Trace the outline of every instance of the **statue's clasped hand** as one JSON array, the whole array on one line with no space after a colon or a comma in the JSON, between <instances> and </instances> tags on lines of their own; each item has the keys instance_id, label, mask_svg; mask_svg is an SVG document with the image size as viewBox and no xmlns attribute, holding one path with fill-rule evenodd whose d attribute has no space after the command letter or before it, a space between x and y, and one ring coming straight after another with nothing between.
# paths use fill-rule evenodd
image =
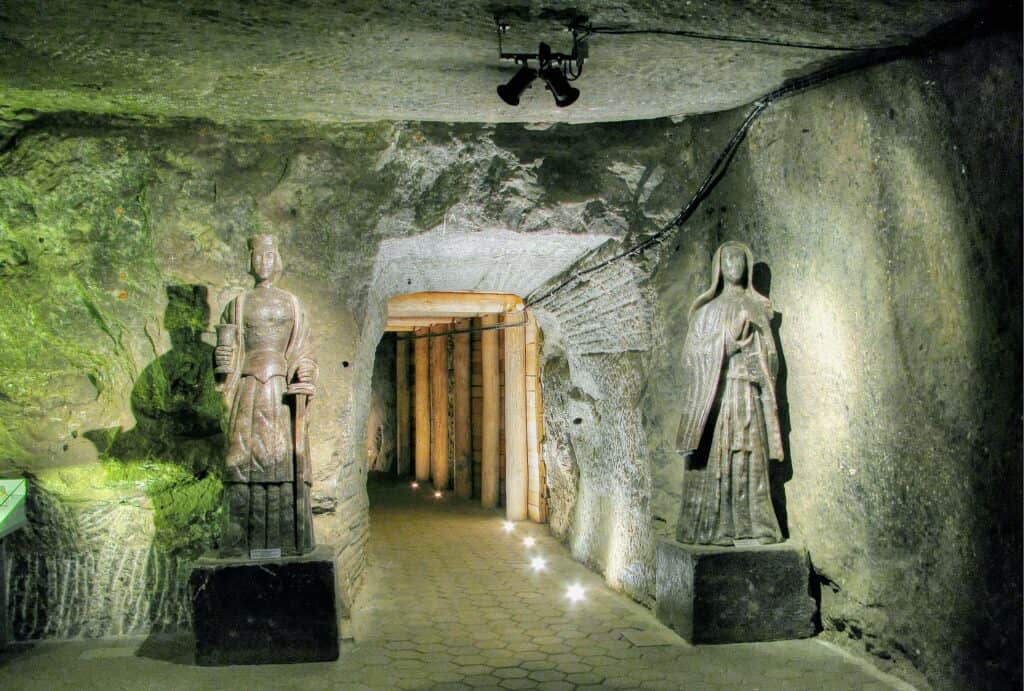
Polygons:
<instances>
[{"instance_id":1,"label":"statue's clasped hand","mask_svg":"<svg viewBox=\"0 0 1024 691\"><path fill-rule=\"evenodd\" d=\"M313 380L315 373L315 365L308 360L304 360L297 365L295 376L295 381L289 385L287 392L290 395L304 395L311 398L315 392L315 387Z\"/></svg>"},{"instance_id":2,"label":"statue's clasped hand","mask_svg":"<svg viewBox=\"0 0 1024 691\"><path fill-rule=\"evenodd\" d=\"M298 366L296 372L296 377L299 382L303 383L307 383L311 382L314 374L314 366L310 361L306 360L301 362Z\"/></svg>"},{"instance_id":3,"label":"statue's clasped hand","mask_svg":"<svg viewBox=\"0 0 1024 691\"><path fill-rule=\"evenodd\" d=\"M751 343L753 337L749 315L746 310L742 310L727 330L726 337L726 347L728 356L738 352Z\"/></svg>"},{"instance_id":4,"label":"statue's clasped hand","mask_svg":"<svg viewBox=\"0 0 1024 691\"><path fill-rule=\"evenodd\" d=\"M214 352L216 366L220 368L226 368L231 366L235 349L229 345L220 345L215 348L215 354Z\"/></svg>"}]
</instances>

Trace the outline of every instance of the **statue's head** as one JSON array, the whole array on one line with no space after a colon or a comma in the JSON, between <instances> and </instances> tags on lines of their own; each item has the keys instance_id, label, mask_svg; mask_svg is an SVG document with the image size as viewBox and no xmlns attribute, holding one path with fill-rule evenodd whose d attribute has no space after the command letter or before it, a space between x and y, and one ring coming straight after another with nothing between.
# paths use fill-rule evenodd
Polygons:
<instances>
[{"instance_id":1,"label":"statue's head","mask_svg":"<svg viewBox=\"0 0 1024 691\"><path fill-rule=\"evenodd\" d=\"M255 235L250 240L250 273L256 278L259 283L265 282L272 283L283 273L283 264L277 248L276 239L273 235Z\"/></svg>"},{"instance_id":2,"label":"statue's head","mask_svg":"<svg viewBox=\"0 0 1024 691\"><path fill-rule=\"evenodd\" d=\"M728 285L739 286L749 293L764 299L753 286L753 255L748 245L737 241L728 241L720 245L712 258L711 275L711 283L708 289L697 298L692 305L690 311L691 317L698 308L709 302Z\"/></svg>"},{"instance_id":3,"label":"statue's head","mask_svg":"<svg viewBox=\"0 0 1024 691\"><path fill-rule=\"evenodd\" d=\"M747 275L749 268L747 264L747 254L749 250L743 245L737 242L730 242L722 245L720 252L721 273L724 281L732 285L739 285Z\"/></svg>"}]
</instances>

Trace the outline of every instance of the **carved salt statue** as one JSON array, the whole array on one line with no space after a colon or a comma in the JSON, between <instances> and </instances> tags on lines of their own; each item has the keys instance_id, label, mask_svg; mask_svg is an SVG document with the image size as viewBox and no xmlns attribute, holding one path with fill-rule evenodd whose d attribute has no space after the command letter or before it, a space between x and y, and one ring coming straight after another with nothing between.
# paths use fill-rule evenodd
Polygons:
<instances>
[{"instance_id":1,"label":"carved salt statue","mask_svg":"<svg viewBox=\"0 0 1024 691\"><path fill-rule=\"evenodd\" d=\"M284 269L273 235L258 235L251 239L250 271L256 279L256 286L228 303L218 327L218 345L215 352L217 373L224 376L222 390L230 410L224 491L225 522L219 550L220 557L275 556L279 549L281 556L305 554L314 548L310 499L311 478L306 417L307 402L314 395L318 369L313 357L308 319L296 296L273 285Z\"/></svg>"},{"instance_id":2,"label":"carved salt statue","mask_svg":"<svg viewBox=\"0 0 1024 691\"><path fill-rule=\"evenodd\" d=\"M770 301L752 287L753 254L749 248L740 242L726 242L720 246L713 257L711 287L694 301L690 311L690 323L682 354L684 411L678 428L676 446L685 463L677 541L692 544L732 545L736 541L753 539L763 544L783 541L772 503L768 464L770 459L782 461L783 455L775 392L778 357L769 324L773 314Z\"/></svg>"}]
</instances>

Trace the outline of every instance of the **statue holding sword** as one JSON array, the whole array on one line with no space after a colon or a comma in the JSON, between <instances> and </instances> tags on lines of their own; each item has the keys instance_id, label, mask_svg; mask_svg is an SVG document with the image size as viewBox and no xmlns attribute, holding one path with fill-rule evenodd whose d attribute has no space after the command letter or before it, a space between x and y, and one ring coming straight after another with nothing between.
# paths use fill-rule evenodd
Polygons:
<instances>
[{"instance_id":1,"label":"statue holding sword","mask_svg":"<svg viewBox=\"0 0 1024 691\"><path fill-rule=\"evenodd\" d=\"M315 391L318 369L312 353L309 319L295 295L274 286L284 267L273 235L257 235L251 239L250 270L256 281L255 287L232 300L225 308L219 324L215 361L219 384L230 411L224 482L224 525L218 551L220 557L268 558L309 553L314 547L310 493L311 478L306 411Z\"/></svg>"}]
</instances>

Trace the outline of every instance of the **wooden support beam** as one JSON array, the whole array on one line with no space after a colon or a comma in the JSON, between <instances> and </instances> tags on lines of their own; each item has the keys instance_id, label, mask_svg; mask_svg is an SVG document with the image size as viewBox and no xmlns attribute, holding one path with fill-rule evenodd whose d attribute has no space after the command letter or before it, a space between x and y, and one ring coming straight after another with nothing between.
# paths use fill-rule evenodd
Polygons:
<instances>
[{"instance_id":1,"label":"wooden support beam","mask_svg":"<svg viewBox=\"0 0 1024 691\"><path fill-rule=\"evenodd\" d=\"M526 432L528 475L528 512L530 520L539 523L544 521L542 509L543 481L541 474L541 461L539 415L539 396L540 392L539 373L539 340L537 323L532 314L527 313L527 323L525 327L525 370L526 392Z\"/></svg>"},{"instance_id":2,"label":"wooden support beam","mask_svg":"<svg viewBox=\"0 0 1024 691\"><path fill-rule=\"evenodd\" d=\"M410 387L409 382L409 340L402 338L398 338L395 343L396 353L395 361L396 365L395 377L396 435L396 475L405 476L410 473L411 463Z\"/></svg>"},{"instance_id":3,"label":"wooden support beam","mask_svg":"<svg viewBox=\"0 0 1024 691\"><path fill-rule=\"evenodd\" d=\"M429 340L430 344L430 394L431 448L430 452L432 481L436 490L446 491L449 483L448 454L448 386L447 325L436 325L429 328L432 336Z\"/></svg>"},{"instance_id":4,"label":"wooden support beam","mask_svg":"<svg viewBox=\"0 0 1024 691\"><path fill-rule=\"evenodd\" d=\"M453 388L454 448L453 468L454 472L454 485L456 496L469 499L472 495L472 451L471 428L471 384L470 333L453 334ZM458 330L467 330L470 324L468 320L457 320L453 327Z\"/></svg>"},{"instance_id":5,"label":"wooden support beam","mask_svg":"<svg viewBox=\"0 0 1024 691\"><path fill-rule=\"evenodd\" d=\"M415 477L418 482L425 482L429 480L430 474L430 415L429 338L420 338L413 341L414 347L415 407ZM429 332L425 327L415 330L415 335L422 335Z\"/></svg>"},{"instance_id":6,"label":"wooden support beam","mask_svg":"<svg viewBox=\"0 0 1024 691\"><path fill-rule=\"evenodd\" d=\"M454 321L454 317L428 316L402 317L393 317L389 316L385 326L385 330L393 330L407 328L412 328L424 326L428 327L437 324L448 324Z\"/></svg>"},{"instance_id":7,"label":"wooden support beam","mask_svg":"<svg viewBox=\"0 0 1024 691\"><path fill-rule=\"evenodd\" d=\"M499 429L501 422L499 376L498 330L481 331L481 369L482 391L481 431L482 435L481 448L481 505L486 508L497 508L499 497L499 454L500 444ZM489 314L481 317L481 327L493 326L498 323L498 315Z\"/></svg>"},{"instance_id":8,"label":"wooden support beam","mask_svg":"<svg viewBox=\"0 0 1024 691\"><path fill-rule=\"evenodd\" d=\"M528 516L528 460L527 456L525 350L525 327L519 326L504 329L505 349L505 433L506 463L506 518L511 521L525 520ZM507 313L502 317L503 323L510 324L521 323L524 313Z\"/></svg>"},{"instance_id":9,"label":"wooden support beam","mask_svg":"<svg viewBox=\"0 0 1024 691\"><path fill-rule=\"evenodd\" d=\"M454 317L471 317L484 314L495 314L523 310L523 300L512 294L460 292L423 292L394 296L388 302L388 320L401 317L425 317L429 316Z\"/></svg>"}]
</instances>

